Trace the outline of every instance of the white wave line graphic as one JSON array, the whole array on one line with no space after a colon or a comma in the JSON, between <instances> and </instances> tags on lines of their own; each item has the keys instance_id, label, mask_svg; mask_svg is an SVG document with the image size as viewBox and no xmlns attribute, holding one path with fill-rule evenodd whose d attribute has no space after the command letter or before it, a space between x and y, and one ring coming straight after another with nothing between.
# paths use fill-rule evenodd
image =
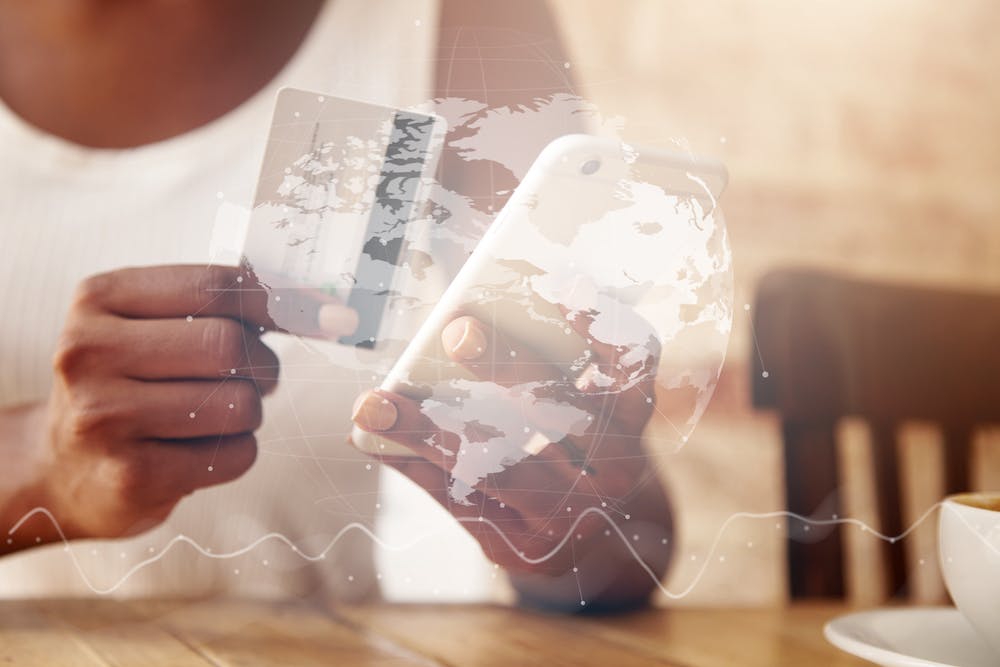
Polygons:
<instances>
[{"instance_id":1,"label":"white wave line graphic","mask_svg":"<svg viewBox=\"0 0 1000 667\"><path fill-rule=\"evenodd\" d=\"M563 537L548 551L538 557L529 557L519 550L499 526L486 517L457 517L459 523L480 523L489 526L521 560L530 565L537 565L554 557L570 540L579 524L589 515L599 515L620 539L628 551L665 596L674 600L682 599L694 590L704 576L726 531L734 522L744 519L759 520L763 519L790 518L812 526L855 525L879 539L893 543L903 539L920 526L943 503L939 502L929 508L903 532L894 536L885 535L859 519L849 518L814 519L800 514L784 510L757 513L749 512L734 513L721 524L701 566L687 586L675 591L668 589L648 564L642 558L620 527L608 513L597 507L590 507L580 512ZM203 547L195 540L182 534L173 537L157 554L136 563L116 582L109 587L101 588L94 585L77 558L57 519L45 507L36 507L20 518L8 532L11 536L28 520L39 514L45 516L56 529L75 568L82 580L95 594L106 595L114 592L136 573L164 558L171 549L179 544L187 544L203 556L219 560L235 558L247 554L265 542L275 540L281 542L302 559L313 562L324 560L326 556L347 533L354 531L361 532L380 548L390 551L405 551L441 531L424 534L400 545L391 545L383 541L371 530L362 524L354 522L342 527L321 551L311 554L305 552L283 533L271 532L261 536L241 548L227 552L213 552Z\"/></svg>"}]
</instances>

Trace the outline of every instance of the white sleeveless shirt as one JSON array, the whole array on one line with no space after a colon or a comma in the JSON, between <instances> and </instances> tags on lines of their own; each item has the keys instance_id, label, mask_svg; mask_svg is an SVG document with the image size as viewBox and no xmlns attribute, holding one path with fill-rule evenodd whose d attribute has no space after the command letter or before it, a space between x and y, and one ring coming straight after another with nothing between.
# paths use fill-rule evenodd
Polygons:
<instances>
[{"instance_id":1,"label":"white sleeveless shirt","mask_svg":"<svg viewBox=\"0 0 1000 667\"><path fill-rule=\"evenodd\" d=\"M50 358L76 283L88 275L125 266L208 262L213 222L221 203L250 207L276 89L286 85L395 106L413 105L430 98L433 55L437 37L437 0L330 0L296 54L274 81L238 108L207 125L173 139L129 150L88 149L41 133L0 104L0 304L6 316L0 326L0 406L45 399L51 382ZM254 468L237 482L197 492L183 500L164 525L133 539L49 545L0 559L0 596L73 595L97 590L122 595L184 596L231 592L246 595L330 594L341 598L360 597L376 588L371 539L357 531L348 533L320 562L304 559L283 542L272 538L239 556L222 560L211 556L248 546L271 531L283 534L305 553L317 554L350 522L372 526L377 499L377 467L345 444L352 400L367 384L357 377L347 384L317 384L304 379L282 382L276 394L265 401L265 426L257 433L261 450ZM279 349L286 375L311 364L294 342L280 337L267 341ZM188 542L167 547L180 534L188 537L207 551L201 555Z\"/></svg>"}]
</instances>

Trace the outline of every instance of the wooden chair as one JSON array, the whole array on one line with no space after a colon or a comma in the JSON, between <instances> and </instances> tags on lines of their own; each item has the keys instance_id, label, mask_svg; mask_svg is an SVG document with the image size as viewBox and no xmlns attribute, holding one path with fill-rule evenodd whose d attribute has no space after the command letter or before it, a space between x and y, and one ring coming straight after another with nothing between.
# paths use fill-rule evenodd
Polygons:
<instances>
[{"instance_id":1,"label":"wooden chair","mask_svg":"<svg viewBox=\"0 0 1000 667\"><path fill-rule=\"evenodd\" d=\"M903 530L895 435L898 424L906 419L939 423L945 436L945 487L948 493L969 490L970 437L975 426L1000 421L1000 295L870 283L809 270L784 270L768 274L759 285L753 319L757 350L753 354L753 400L755 407L776 409L781 417L788 510L825 519L839 512L835 428L841 417L858 416L868 420L872 434L878 514L884 534L897 535ZM789 590L792 597L842 597L845 592L841 530L825 531L789 520ZM904 595L907 577L901 543L885 545L887 594Z\"/></svg>"}]
</instances>

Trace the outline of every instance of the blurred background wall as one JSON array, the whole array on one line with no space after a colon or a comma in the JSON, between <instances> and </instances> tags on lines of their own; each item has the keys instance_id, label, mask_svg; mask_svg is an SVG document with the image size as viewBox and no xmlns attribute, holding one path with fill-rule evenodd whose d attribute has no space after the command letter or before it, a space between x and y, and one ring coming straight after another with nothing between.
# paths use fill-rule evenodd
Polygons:
<instances>
[{"instance_id":1,"label":"blurred background wall","mask_svg":"<svg viewBox=\"0 0 1000 667\"><path fill-rule=\"evenodd\" d=\"M659 457L679 510L678 558L667 587L681 591L697 577L723 522L737 512L764 512L784 507L780 481L781 451L776 419L750 409L748 360L752 350L749 320L741 305L751 302L758 279L770 269L793 264L829 268L854 275L909 283L1000 289L1000 40L996 39L1000 5L992 0L963 0L947 3L930 0L729 0L714 2L655 0L553 0L582 92L606 114L625 117L627 139L666 147L679 141L696 153L720 157L730 170L730 186L723 200L734 256L736 276L736 319L725 372L710 409L685 450ZM764 603L784 600L784 528L782 520L736 519L723 534L703 577L684 603ZM939 464L939 439L933 431L913 424L905 451L909 493L905 516L913 518L938 498L934 470ZM848 470L847 511L862 518L872 515L863 424L844 424L843 460ZM878 578L873 537L848 532L852 597L864 601ZM940 595L933 530L930 524L909 539L909 556L918 571L917 594L929 600ZM1000 458L987 433L979 444L978 485L1000 488Z\"/></svg>"}]
</instances>

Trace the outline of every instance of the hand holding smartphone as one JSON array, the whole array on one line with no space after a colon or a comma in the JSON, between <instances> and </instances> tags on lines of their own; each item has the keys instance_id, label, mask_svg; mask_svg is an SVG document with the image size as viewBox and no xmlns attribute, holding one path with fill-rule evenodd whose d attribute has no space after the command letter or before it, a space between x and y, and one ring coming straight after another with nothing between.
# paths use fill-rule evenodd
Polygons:
<instances>
[{"instance_id":1,"label":"hand holding smartphone","mask_svg":"<svg viewBox=\"0 0 1000 667\"><path fill-rule=\"evenodd\" d=\"M571 410L554 411L552 406L571 406L573 390L583 382L615 384L611 373L595 369L594 358L632 352L636 358L657 350L657 331L641 314L643 300L665 284L654 274L662 267L673 267L689 238L673 234L678 219L698 239L698 220L712 215L727 178L719 163L661 151L636 148L613 140L569 134L546 147L378 389L413 401L436 427L458 429L462 445L503 439L506 450L535 455L551 443L588 429L588 418ZM420 454L388 437L355 427L351 435L354 445L371 454L414 457ZM455 331L487 337L483 358L467 359L448 342L456 340ZM511 393L495 389L521 386L526 390L514 402L520 421L499 406ZM446 333L454 322L466 322L465 328ZM563 388L564 398L553 395Z\"/></svg>"}]
</instances>

